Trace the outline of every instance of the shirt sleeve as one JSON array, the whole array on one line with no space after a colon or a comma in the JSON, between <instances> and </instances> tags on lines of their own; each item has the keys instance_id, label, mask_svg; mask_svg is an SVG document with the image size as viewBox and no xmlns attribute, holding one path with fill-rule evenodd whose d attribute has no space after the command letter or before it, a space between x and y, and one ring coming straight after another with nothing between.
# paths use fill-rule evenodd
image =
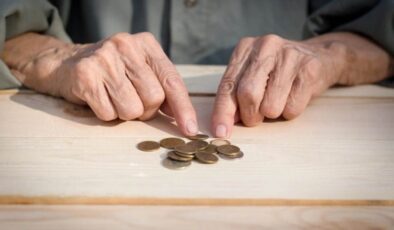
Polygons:
<instances>
[{"instance_id":1,"label":"shirt sleeve","mask_svg":"<svg viewBox=\"0 0 394 230\"><path fill-rule=\"evenodd\" d=\"M305 23L304 32L306 37L316 36L322 34L334 31L344 31L356 33L370 39L389 53L394 58L394 0L334 0L330 1L324 0L311 0L310 9L310 15ZM392 77L379 83L388 87L394 87L394 76L390 76Z\"/></svg>"},{"instance_id":2,"label":"shirt sleeve","mask_svg":"<svg viewBox=\"0 0 394 230\"><path fill-rule=\"evenodd\" d=\"M339 0L325 1L319 0L315 1L311 0L312 4L310 4L310 14L305 25L305 32L306 36L314 36L325 33L335 31L344 31L353 32L361 35L367 37L383 48L392 56L394 56L394 0Z\"/></svg>"},{"instance_id":3,"label":"shirt sleeve","mask_svg":"<svg viewBox=\"0 0 394 230\"><path fill-rule=\"evenodd\" d=\"M27 32L36 32L49 35L65 41L70 42L70 40L65 31L61 20L55 7L45 0L37 0L33 1L29 0L0 0L0 52L3 48L6 40ZM10 70L4 62L0 59L0 89L21 87L21 83L12 75Z\"/></svg>"}]
</instances>

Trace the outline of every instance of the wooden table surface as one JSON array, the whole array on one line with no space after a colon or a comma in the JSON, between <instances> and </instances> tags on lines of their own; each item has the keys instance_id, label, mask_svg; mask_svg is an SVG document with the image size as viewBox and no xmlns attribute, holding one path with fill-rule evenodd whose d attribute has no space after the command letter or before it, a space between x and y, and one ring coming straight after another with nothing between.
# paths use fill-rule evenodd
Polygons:
<instances>
[{"instance_id":1,"label":"wooden table surface","mask_svg":"<svg viewBox=\"0 0 394 230\"><path fill-rule=\"evenodd\" d=\"M236 160L221 160L215 165L192 164L189 168L179 171L168 170L160 165L166 150L149 153L141 152L135 148L136 143L148 139L157 141L165 137L180 135L173 121L163 115L149 122L125 121L100 122L89 109L73 105L62 100L28 91L0 90L0 204L0 229L50 229L54 227L68 229L83 225L85 229L108 229L111 225L118 229L128 229L132 227L161 230L163 226L193 229L230 229L271 227L279 229L288 228L313 228L324 226L328 229L367 229L371 228L394 229L394 90L373 85L345 88L333 88L320 97L313 100L304 113L297 119L290 121L270 121L253 128L237 125L231 138L232 142L241 147L245 154L244 158ZM209 120L217 85L224 70L224 66L177 66L189 89L198 114L201 131L209 134Z\"/></svg>"}]
</instances>

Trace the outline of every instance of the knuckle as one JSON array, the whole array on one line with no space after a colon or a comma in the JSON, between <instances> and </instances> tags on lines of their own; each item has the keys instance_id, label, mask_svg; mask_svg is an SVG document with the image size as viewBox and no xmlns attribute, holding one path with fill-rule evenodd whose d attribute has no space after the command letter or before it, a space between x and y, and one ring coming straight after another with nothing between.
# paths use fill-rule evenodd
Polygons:
<instances>
[{"instance_id":1,"label":"knuckle","mask_svg":"<svg viewBox=\"0 0 394 230\"><path fill-rule=\"evenodd\" d=\"M260 39L261 42L264 43L279 43L283 42L284 39L281 37L277 35L273 34L267 34L269 35L262 36Z\"/></svg>"},{"instance_id":2,"label":"knuckle","mask_svg":"<svg viewBox=\"0 0 394 230\"><path fill-rule=\"evenodd\" d=\"M117 118L117 114L110 108L106 106L101 106L99 109L99 110L96 115L97 115L98 118L104 121L109 121L113 120Z\"/></svg>"},{"instance_id":3,"label":"knuckle","mask_svg":"<svg viewBox=\"0 0 394 230\"><path fill-rule=\"evenodd\" d=\"M150 32L143 32L135 34L136 38L140 39L147 42L156 42L156 39L154 35Z\"/></svg>"},{"instance_id":4,"label":"knuckle","mask_svg":"<svg viewBox=\"0 0 394 230\"><path fill-rule=\"evenodd\" d=\"M111 42L115 42L115 43L119 42L123 42L130 38L131 35L129 33L125 32L119 32L121 33L117 33L110 37L107 41Z\"/></svg>"},{"instance_id":5,"label":"knuckle","mask_svg":"<svg viewBox=\"0 0 394 230\"><path fill-rule=\"evenodd\" d=\"M284 47L283 50L284 57L291 59L296 57L301 54L300 53L297 49L296 49L292 47Z\"/></svg>"},{"instance_id":6,"label":"knuckle","mask_svg":"<svg viewBox=\"0 0 394 230\"><path fill-rule=\"evenodd\" d=\"M260 97L258 91L257 93L253 84L248 83L242 84L242 83L238 85L237 93L238 99L249 105L256 105L261 102L258 101Z\"/></svg>"},{"instance_id":7,"label":"knuckle","mask_svg":"<svg viewBox=\"0 0 394 230\"><path fill-rule=\"evenodd\" d=\"M100 115L99 118L104 121L109 121L114 120L118 117L117 116L110 113L104 113Z\"/></svg>"},{"instance_id":8,"label":"knuckle","mask_svg":"<svg viewBox=\"0 0 394 230\"><path fill-rule=\"evenodd\" d=\"M230 78L223 78L218 87L217 94L220 95L229 95L233 94L236 88L236 85L235 80L234 80Z\"/></svg>"},{"instance_id":9,"label":"knuckle","mask_svg":"<svg viewBox=\"0 0 394 230\"><path fill-rule=\"evenodd\" d=\"M150 93L149 102L146 103L149 105L149 108L154 107L158 107L163 103L165 99L165 95L163 90L162 89L158 90L157 89L155 90L151 90L154 91Z\"/></svg>"},{"instance_id":10,"label":"knuckle","mask_svg":"<svg viewBox=\"0 0 394 230\"><path fill-rule=\"evenodd\" d=\"M280 116L282 111L280 107L275 104L277 103L264 103L262 107L263 107L263 112L264 116L265 116L271 119L275 119L279 117Z\"/></svg>"},{"instance_id":11,"label":"knuckle","mask_svg":"<svg viewBox=\"0 0 394 230\"><path fill-rule=\"evenodd\" d=\"M167 90L178 90L184 86L184 84L181 78L179 77L178 76L177 72L171 68L167 68L165 69L161 69L158 74L159 75L159 79L162 79L163 85L163 87Z\"/></svg>"},{"instance_id":12,"label":"knuckle","mask_svg":"<svg viewBox=\"0 0 394 230\"><path fill-rule=\"evenodd\" d=\"M283 116L286 120L290 120L295 118L301 114L302 110L300 108L296 106L292 103L288 103L286 106L285 110L284 108Z\"/></svg>"},{"instance_id":13,"label":"knuckle","mask_svg":"<svg viewBox=\"0 0 394 230\"><path fill-rule=\"evenodd\" d=\"M132 107L130 105L130 108L121 112L120 111L119 117L120 119L125 120L132 120L137 118L143 115L144 111L142 104L138 103L134 103Z\"/></svg>"},{"instance_id":14,"label":"knuckle","mask_svg":"<svg viewBox=\"0 0 394 230\"><path fill-rule=\"evenodd\" d=\"M105 47L107 51L108 47L109 48L112 50L116 49L117 50L128 50L129 44L133 42L132 35L129 35L131 34L124 32L120 32L122 33L118 33L110 37L110 38L103 42L103 47Z\"/></svg>"}]
</instances>

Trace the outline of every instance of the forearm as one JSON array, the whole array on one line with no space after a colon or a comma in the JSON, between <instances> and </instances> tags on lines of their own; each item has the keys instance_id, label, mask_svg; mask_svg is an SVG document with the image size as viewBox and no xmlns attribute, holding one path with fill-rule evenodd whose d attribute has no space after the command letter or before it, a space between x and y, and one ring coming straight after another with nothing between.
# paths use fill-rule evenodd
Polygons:
<instances>
[{"instance_id":1,"label":"forearm","mask_svg":"<svg viewBox=\"0 0 394 230\"><path fill-rule=\"evenodd\" d=\"M69 56L72 51L72 44L66 43L53 37L45 35L41 35L36 33L27 33L6 41L1 54L2 59L7 65L16 78L26 86L33 89L37 88L44 89L48 79L50 78L53 72L57 69L61 62L65 57ZM51 54L52 58L54 54L57 58L44 59L43 57L50 54ZM43 91L47 93L52 93L48 90Z\"/></svg>"},{"instance_id":2,"label":"forearm","mask_svg":"<svg viewBox=\"0 0 394 230\"><path fill-rule=\"evenodd\" d=\"M371 41L361 36L351 33L340 32L338 33L330 33L312 38L304 42L307 43L318 43L323 44L328 48L335 49L333 59L335 59L336 67L338 74L336 83L342 85L349 85L364 84L376 82L386 78L394 74L394 70L393 66L394 62L393 58L383 49Z\"/></svg>"}]
</instances>

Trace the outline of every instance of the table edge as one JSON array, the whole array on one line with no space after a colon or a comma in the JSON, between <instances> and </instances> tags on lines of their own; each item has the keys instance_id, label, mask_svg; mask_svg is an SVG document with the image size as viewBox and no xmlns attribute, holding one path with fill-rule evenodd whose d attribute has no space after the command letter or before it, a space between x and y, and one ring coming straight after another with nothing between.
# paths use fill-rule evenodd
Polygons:
<instances>
[{"instance_id":1,"label":"table edge","mask_svg":"<svg viewBox=\"0 0 394 230\"><path fill-rule=\"evenodd\" d=\"M116 205L194 205L198 206L202 205L219 206L394 206L394 200L363 199L292 199L270 198L205 198L165 198L143 197L94 197L72 196L63 197L51 196L14 196L2 195L0 198L0 205L8 205L12 204L29 205L27 204L35 205L39 204L46 205Z\"/></svg>"}]
</instances>

